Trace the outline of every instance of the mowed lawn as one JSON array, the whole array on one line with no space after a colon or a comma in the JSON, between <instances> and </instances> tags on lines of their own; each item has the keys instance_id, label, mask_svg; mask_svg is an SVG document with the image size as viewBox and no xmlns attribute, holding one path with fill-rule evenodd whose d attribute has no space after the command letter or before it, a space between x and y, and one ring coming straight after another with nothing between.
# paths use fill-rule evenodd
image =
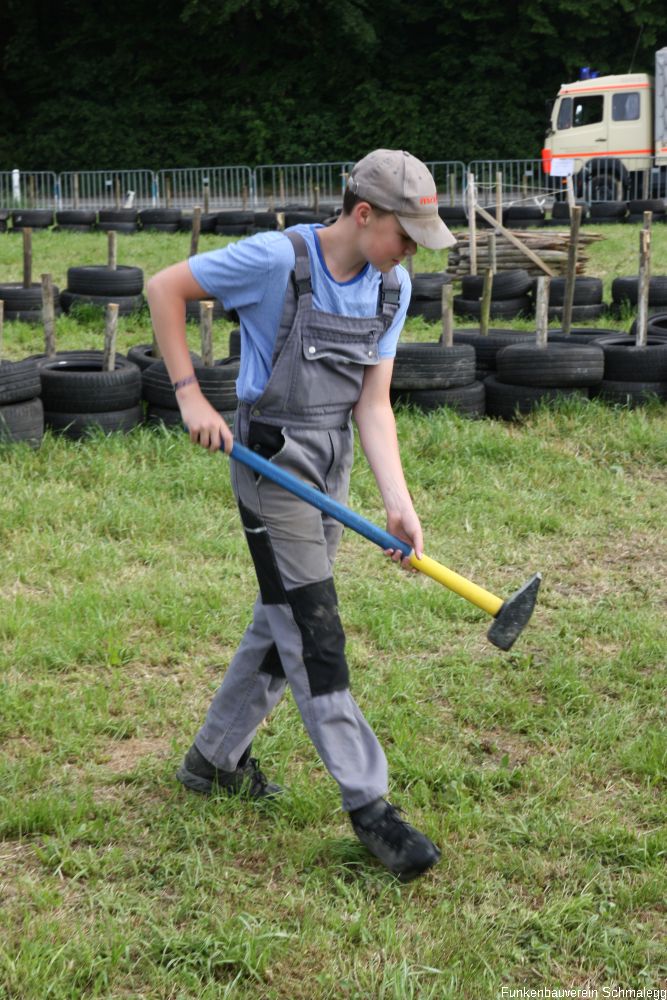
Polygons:
<instances>
[{"instance_id":1,"label":"mowed lawn","mask_svg":"<svg viewBox=\"0 0 667 1000\"><path fill-rule=\"evenodd\" d=\"M290 789L282 802L264 809L234 799L206 800L185 791L173 777L249 619L256 584L230 489L227 458L193 448L183 433L147 429L74 443L47 435L39 450L3 446L0 454L0 999L71 998L333 998L494 998L523 989L667 989L665 663L667 648L667 408L656 403L634 411L581 401L538 413L515 424L402 411L397 414L406 475L424 526L427 553L504 598L539 569L544 579L535 615L511 653L502 653L485 640L489 617L431 580L400 571L369 543L346 531L337 565L337 589L347 633L353 692L384 745L390 763L391 799L442 847L442 861L429 875L405 887L397 883L355 840L333 783L316 756L289 694L260 730L253 749L265 771ZM35 242L61 281L66 264L103 262L104 239L47 234ZM382 508L372 475L358 452L349 503L382 524ZM99 344L99 319L86 313L57 321L61 348ZM22 324L6 324L4 356L21 357L40 349L40 332ZM187 253L188 238L159 238L146 274ZM121 320L119 347L150 340L149 320ZM406 336L434 340L438 329L411 319ZM21 240L7 235L0 251L15 266ZM143 245L129 238L120 262L138 263ZM218 353L224 352L231 324L215 324Z\"/></svg>"}]
</instances>

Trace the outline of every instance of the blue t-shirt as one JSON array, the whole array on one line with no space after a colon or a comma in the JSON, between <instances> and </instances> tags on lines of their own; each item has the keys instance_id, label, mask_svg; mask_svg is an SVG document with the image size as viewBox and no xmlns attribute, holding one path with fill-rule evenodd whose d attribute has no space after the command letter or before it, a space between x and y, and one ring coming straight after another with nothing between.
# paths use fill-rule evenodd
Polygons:
<instances>
[{"instance_id":1,"label":"blue t-shirt","mask_svg":"<svg viewBox=\"0 0 667 1000\"><path fill-rule=\"evenodd\" d=\"M295 265L293 246L282 232L266 232L190 258L189 265L194 278L208 294L220 300L225 309L238 311L241 334L241 363L237 387L238 398L250 404L260 397L269 378L275 341L280 324L289 276ZM368 318L377 314L381 273L367 263L360 273L347 282L335 282L325 263L315 225L299 225L292 228L304 237L309 253L313 291L313 304L316 309L336 314ZM394 357L410 298L411 286L409 274L399 265L397 271L400 282L400 304L390 327L379 339L379 355L381 359Z\"/></svg>"}]
</instances>

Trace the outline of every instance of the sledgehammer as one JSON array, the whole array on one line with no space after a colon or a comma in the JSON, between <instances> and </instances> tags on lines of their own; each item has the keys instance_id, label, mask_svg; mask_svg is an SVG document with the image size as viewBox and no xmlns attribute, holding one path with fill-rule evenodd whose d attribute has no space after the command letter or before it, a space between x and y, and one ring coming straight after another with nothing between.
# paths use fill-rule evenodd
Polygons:
<instances>
[{"instance_id":1,"label":"sledgehammer","mask_svg":"<svg viewBox=\"0 0 667 1000\"><path fill-rule=\"evenodd\" d=\"M230 456L343 524L384 549L398 549L409 559L412 566L491 615L494 620L487 633L489 641L502 650L510 649L531 617L541 580L541 573L535 574L505 601L425 555L420 560L416 557L410 545L318 490L244 446L234 442Z\"/></svg>"}]
</instances>

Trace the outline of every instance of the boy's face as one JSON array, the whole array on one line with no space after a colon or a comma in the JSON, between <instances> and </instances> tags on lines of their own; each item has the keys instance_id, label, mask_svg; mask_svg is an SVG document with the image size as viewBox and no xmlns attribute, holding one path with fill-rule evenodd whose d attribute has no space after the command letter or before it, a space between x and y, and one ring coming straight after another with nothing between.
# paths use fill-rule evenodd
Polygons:
<instances>
[{"instance_id":1,"label":"boy's face","mask_svg":"<svg viewBox=\"0 0 667 1000\"><path fill-rule=\"evenodd\" d=\"M406 256L416 253L417 245L404 230L395 215L388 213L379 213L366 205L367 211L360 211L360 247L366 260L383 273L387 273L396 265L402 262ZM363 209L363 204L357 207Z\"/></svg>"}]
</instances>

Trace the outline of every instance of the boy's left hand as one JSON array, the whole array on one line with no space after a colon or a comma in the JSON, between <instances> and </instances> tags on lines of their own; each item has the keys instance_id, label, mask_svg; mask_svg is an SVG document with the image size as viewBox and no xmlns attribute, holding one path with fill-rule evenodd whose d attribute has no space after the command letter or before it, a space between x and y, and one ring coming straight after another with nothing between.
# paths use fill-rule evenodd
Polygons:
<instances>
[{"instance_id":1,"label":"boy's left hand","mask_svg":"<svg viewBox=\"0 0 667 1000\"><path fill-rule=\"evenodd\" d=\"M418 559L423 556L423 536L420 522L414 508L411 506L405 510L388 513L387 518L387 530L392 534L409 543ZM386 549L385 554L391 557L394 562L401 562L402 568L417 571L410 565L409 557L404 557L400 549Z\"/></svg>"}]
</instances>

